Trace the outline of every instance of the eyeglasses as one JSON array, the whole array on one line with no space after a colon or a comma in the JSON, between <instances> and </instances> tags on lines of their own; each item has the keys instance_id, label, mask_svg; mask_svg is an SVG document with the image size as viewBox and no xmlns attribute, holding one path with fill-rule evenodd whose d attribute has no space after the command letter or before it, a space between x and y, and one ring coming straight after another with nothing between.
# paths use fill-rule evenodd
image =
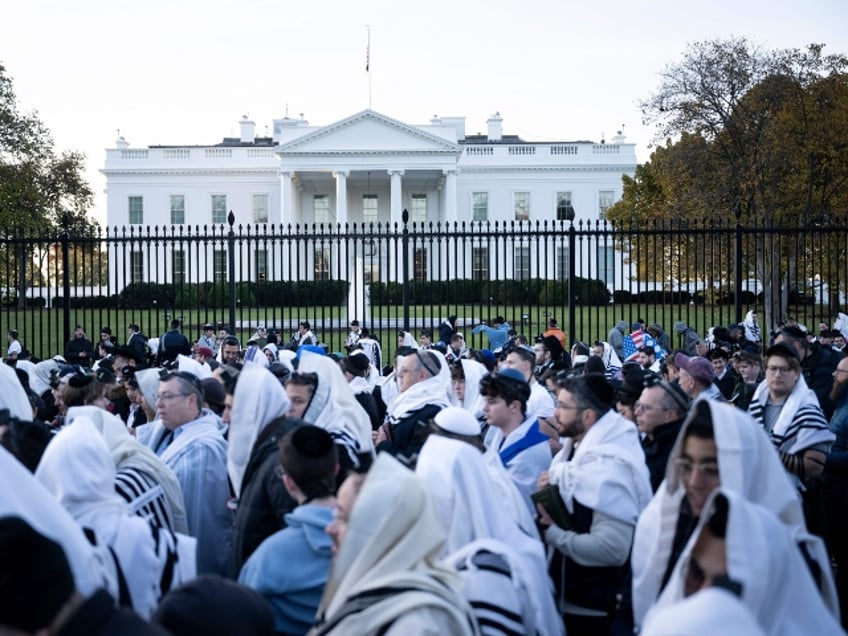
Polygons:
<instances>
[{"instance_id":1,"label":"eyeglasses","mask_svg":"<svg viewBox=\"0 0 848 636\"><path fill-rule=\"evenodd\" d=\"M661 407L648 404L638 401L634 402L634 410L643 410L649 412L653 410L658 410L662 411L669 410Z\"/></svg>"},{"instance_id":2,"label":"eyeglasses","mask_svg":"<svg viewBox=\"0 0 848 636\"><path fill-rule=\"evenodd\" d=\"M694 462L689 459L680 457L674 460L677 468L684 479L688 479L697 469L706 478L712 480L718 480L720 476L719 469L717 463L713 460L698 462Z\"/></svg>"},{"instance_id":3,"label":"eyeglasses","mask_svg":"<svg viewBox=\"0 0 848 636\"><path fill-rule=\"evenodd\" d=\"M794 371L792 367L786 366L776 366L770 365L766 367L766 372L773 374L786 374Z\"/></svg>"},{"instance_id":4,"label":"eyeglasses","mask_svg":"<svg viewBox=\"0 0 848 636\"><path fill-rule=\"evenodd\" d=\"M839 373L848 373L848 370L840 369L838 368L834 370L836 371L834 372Z\"/></svg>"},{"instance_id":5,"label":"eyeglasses","mask_svg":"<svg viewBox=\"0 0 848 636\"><path fill-rule=\"evenodd\" d=\"M189 394L169 394L155 394L154 398L156 402L160 401L164 402L168 402L180 397L184 397Z\"/></svg>"}]
</instances>

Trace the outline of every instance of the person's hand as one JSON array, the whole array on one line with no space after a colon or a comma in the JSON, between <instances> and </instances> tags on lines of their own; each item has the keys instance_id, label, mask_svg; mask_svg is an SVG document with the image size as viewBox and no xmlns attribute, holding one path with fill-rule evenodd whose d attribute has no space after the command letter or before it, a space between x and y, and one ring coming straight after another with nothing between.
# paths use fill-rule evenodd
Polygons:
<instances>
[{"instance_id":1,"label":"person's hand","mask_svg":"<svg viewBox=\"0 0 848 636\"><path fill-rule=\"evenodd\" d=\"M385 429L385 425L381 425L377 430L372 433L373 442L375 446L379 444L384 441L387 441L388 437L387 433Z\"/></svg>"},{"instance_id":2,"label":"person's hand","mask_svg":"<svg viewBox=\"0 0 848 636\"><path fill-rule=\"evenodd\" d=\"M549 472L545 471L540 474L537 483L537 489L540 490L550 485L550 477Z\"/></svg>"},{"instance_id":3,"label":"person's hand","mask_svg":"<svg viewBox=\"0 0 848 636\"><path fill-rule=\"evenodd\" d=\"M549 446L551 450L552 455L555 455L562 449L563 445L559 439L549 439Z\"/></svg>"},{"instance_id":4,"label":"person's hand","mask_svg":"<svg viewBox=\"0 0 848 636\"><path fill-rule=\"evenodd\" d=\"M546 527L550 526L554 524L553 520L547 512L543 505L537 502L536 507L538 515L537 518L537 523L542 526Z\"/></svg>"}]
</instances>

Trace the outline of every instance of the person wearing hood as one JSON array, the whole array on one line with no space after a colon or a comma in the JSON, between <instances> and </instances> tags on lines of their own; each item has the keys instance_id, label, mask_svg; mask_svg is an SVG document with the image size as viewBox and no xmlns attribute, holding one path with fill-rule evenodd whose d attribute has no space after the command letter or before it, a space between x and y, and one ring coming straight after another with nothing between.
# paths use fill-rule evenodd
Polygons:
<instances>
[{"instance_id":1,"label":"person wearing hood","mask_svg":"<svg viewBox=\"0 0 848 636\"><path fill-rule=\"evenodd\" d=\"M385 451L397 456L410 458L417 454L424 442L427 423L442 409L450 406L446 388L450 376L443 358L438 352L415 350L409 355L399 358L397 370L399 393L387 406L387 413L385 421L375 433L374 444L377 451Z\"/></svg>"},{"instance_id":2,"label":"person wearing hood","mask_svg":"<svg viewBox=\"0 0 848 636\"><path fill-rule=\"evenodd\" d=\"M166 528L176 533L189 534L183 496L176 475L153 452L130 435L122 421L116 416L94 406L69 407L65 421L70 425L78 418L90 420L104 438L116 468L114 489L126 502L130 513L138 516L161 528Z\"/></svg>"},{"instance_id":3,"label":"person wearing hood","mask_svg":"<svg viewBox=\"0 0 848 636\"><path fill-rule=\"evenodd\" d=\"M544 549L537 536L526 535L516 522L503 515L503 502L495 486L483 455L466 442L437 435L430 435L422 449L415 470L429 490L438 516L447 537L442 554L444 562L456 568L463 580L465 596L475 610L484 633L516 633L552 636L563 634L563 623L555 605Z\"/></svg>"},{"instance_id":4,"label":"person wearing hood","mask_svg":"<svg viewBox=\"0 0 848 636\"><path fill-rule=\"evenodd\" d=\"M323 531L332 521L335 504L335 478L339 468L337 447L328 432L316 426L303 425L286 434L279 443L280 478L289 494L297 501L297 507L285 517L286 528L266 538L244 565L239 576L239 582L261 593L270 603L274 611L275 632L285 634L305 634L313 624L329 573L332 555L330 537Z\"/></svg>"},{"instance_id":5,"label":"person wearing hood","mask_svg":"<svg viewBox=\"0 0 848 636\"><path fill-rule=\"evenodd\" d=\"M189 545L177 555L176 539L169 532L161 533L145 520L130 514L124 501L115 491L115 466L106 443L92 422L84 417L76 417L73 426L65 426L47 448L34 475L57 499L83 528L91 530L97 539L110 547L121 584L119 603L133 608L143 618L149 618L163 593L167 592L172 581L182 582L182 574L186 579L194 577L194 569L189 562L194 552L194 539L182 537ZM179 570L173 569L178 560L183 561Z\"/></svg>"},{"instance_id":6,"label":"person wearing hood","mask_svg":"<svg viewBox=\"0 0 848 636\"><path fill-rule=\"evenodd\" d=\"M153 423L146 425L144 435L139 429L138 438L149 446L176 475L184 495L189 531L198 541L197 568L199 573L225 574L230 551L233 517L226 504L230 497L227 469L227 443L223 436L223 425L220 418L210 411L203 408L204 392L199 380L191 374L181 371L162 374L160 379L156 402L158 417Z\"/></svg>"},{"instance_id":7,"label":"person wearing hood","mask_svg":"<svg viewBox=\"0 0 848 636\"><path fill-rule=\"evenodd\" d=\"M281 382L268 370L256 365L247 365L237 378L232 398L227 455L228 474L237 500L229 570L231 578L237 578L245 562L264 540L285 527L285 516L297 505L279 478L277 471L279 466L278 444L285 434L298 426L302 421L285 418L290 406L290 400Z\"/></svg>"},{"instance_id":8,"label":"person wearing hood","mask_svg":"<svg viewBox=\"0 0 848 636\"><path fill-rule=\"evenodd\" d=\"M673 326L673 330L683 341L680 349L688 356L694 356L698 355L696 345L701 342L701 338L695 330L682 321L676 321Z\"/></svg>"},{"instance_id":9,"label":"person wearing hood","mask_svg":"<svg viewBox=\"0 0 848 636\"><path fill-rule=\"evenodd\" d=\"M286 380L286 390L291 400L288 416L292 418L300 418L327 431L339 447L339 459L341 467L339 482L343 481L346 471L359 466L361 455L373 453L372 430L369 416L357 401L338 364L332 357L303 349L298 355L297 371Z\"/></svg>"},{"instance_id":10,"label":"person wearing hood","mask_svg":"<svg viewBox=\"0 0 848 636\"><path fill-rule=\"evenodd\" d=\"M449 634L453 636L477 636L481 633L471 608L461 593L461 581L453 569L437 562L447 538L422 480L387 453L380 453L365 478L359 493L339 500L339 516L328 528L338 539L340 543L321 602L315 627L309 632L309 636L364 636L412 634Z\"/></svg>"},{"instance_id":11,"label":"person wearing hood","mask_svg":"<svg viewBox=\"0 0 848 636\"><path fill-rule=\"evenodd\" d=\"M649 324L646 329L647 331L663 351L668 352L672 350L669 336L663 329L659 323L654 322Z\"/></svg>"},{"instance_id":12,"label":"person wearing hood","mask_svg":"<svg viewBox=\"0 0 848 636\"><path fill-rule=\"evenodd\" d=\"M263 346L263 351L267 360L269 365L273 363L278 361L278 349L276 344L270 343Z\"/></svg>"},{"instance_id":13,"label":"person wearing hood","mask_svg":"<svg viewBox=\"0 0 848 636\"><path fill-rule=\"evenodd\" d=\"M450 315L438 325L439 340L446 347L450 346L451 339L454 333L456 333L456 327L457 315Z\"/></svg>"},{"instance_id":14,"label":"person wearing hood","mask_svg":"<svg viewBox=\"0 0 848 636\"><path fill-rule=\"evenodd\" d=\"M827 553L820 539L808 533L800 500L768 438L748 415L731 405L713 401L702 401L693 405L684 422L668 461L665 479L639 518L634 538L632 555L634 620L637 626L643 622L648 611L665 588L684 550L695 532L712 492L718 488L733 492L766 509L781 522L796 544L795 554L804 554L805 563L801 567L818 573L816 583L831 612L838 612L838 603Z\"/></svg>"},{"instance_id":15,"label":"person wearing hood","mask_svg":"<svg viewBox=\"0 0 848 636\"><path fill-rule=\"evenodd\" d=\"M367 356L362 350L354 349L351 353L341 359L340 364L346 379L357 401L368 414L373 431L379 428L381 422L376 401L372 393L373 388L368 379L371 367Z\"/></svg>"},{"instance_id":16,"label":"person wearing hood","mask_svg":"<svg viewBox=\"0 0 848 636\"><path fill-rule=\"evenodd\" d=\"M485 423L485 417L482 411L483 400L480 394L480 381L488 372L486 368L482 363L472 360L463 359L453 365L451 373L454 401L454 405L463 408L475 417L479 422Z\"/></svg>"},{"instance_id":17,"label":"person wearing hood","mask_svg":"<svg viewBox=\"0 0 848 636\"><path fill-rule=\"evenodd\" d=\"M611 346L620 360L624 360L626 356L624 354L624 337L627 332L627 322L622 319L608 332L607 341Z\"/></svg>"},{"instance_id":18,"label":"person wearing hood","mask_svg":"<svg viewBox=\"0 0 848 636\"><path fill-rule=\"evenodd\" d=\"M646 625L653 623L654 615L702 591L714 587L720 587L736 595L753 616L762 632L778 636L802 634L843 634L840 626L823 601L790 534L773 513L753 503L731 489L720 488L713 491L704 503L703 513L671 575L669 582L645 619Z\"/></svg>"}]
</instances>

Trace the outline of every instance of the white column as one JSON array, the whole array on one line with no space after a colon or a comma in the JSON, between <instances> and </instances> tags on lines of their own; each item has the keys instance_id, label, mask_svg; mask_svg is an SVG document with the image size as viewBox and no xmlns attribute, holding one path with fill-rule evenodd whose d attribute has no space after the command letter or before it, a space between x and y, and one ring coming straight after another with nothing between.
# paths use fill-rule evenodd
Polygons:
<instances>
[{"instance_id":1,"label":"white column","mask_svg":"<svg viewBox=\"0 0 848 636\"><path fill-rule=\"evenodd\" d=\"M348 222L347 205L346 178L350 175L347 169L342 171L334 171L333 174L336 180L336 221L342 226Z\"/></svg>"},{"instance_id":2,"label":"white column","mask_svg":"<svg viewBox=\"0 0 848 636\"><path fill-rule=\"evenodd\" d=\"M454 223L458 220L457 211L456 176L458 170L444 170L446 181L444 190L445 204L445 220L449 223Z\"/></svg>"},{"instance_id":3,"label":"white column","mask_svg":"<svg viewBox=\"0 0 848 636\"><path fill-rule=\"evenodd\" d=\"M405 171L397 169L388 171L391 181L390 185L391 223L401 223L402 219L402 177Z\"/></svg>"},{"instance_id":4,"label":"white column","mask_svg":"<svg viewBox=\"0 0 848 636\"><path fill-rule=\"evenodd\" d=\"M293 186L294 171L280 171L281 187L281 213L280 220L283 225L296 222L294 215Z\"/></svg>"}]
</instances>

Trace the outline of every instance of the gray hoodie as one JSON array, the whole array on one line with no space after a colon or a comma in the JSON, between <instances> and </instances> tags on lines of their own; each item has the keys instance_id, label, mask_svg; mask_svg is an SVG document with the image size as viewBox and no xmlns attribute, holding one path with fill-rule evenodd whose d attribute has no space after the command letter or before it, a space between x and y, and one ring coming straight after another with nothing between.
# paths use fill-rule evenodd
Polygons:
<instances>
[{"instance_id":1,"label":"gray hoodie","mask_svg":"<svg viewBox=\"0 0 848 636\"><path fill-rule=\"evenodd\" d=\"M627 327L627 323L625 320L621 320L608 332L607 340L618 356L622 360L624 360L623 346L623 342Z\"/></svg>"}]
</instances>

